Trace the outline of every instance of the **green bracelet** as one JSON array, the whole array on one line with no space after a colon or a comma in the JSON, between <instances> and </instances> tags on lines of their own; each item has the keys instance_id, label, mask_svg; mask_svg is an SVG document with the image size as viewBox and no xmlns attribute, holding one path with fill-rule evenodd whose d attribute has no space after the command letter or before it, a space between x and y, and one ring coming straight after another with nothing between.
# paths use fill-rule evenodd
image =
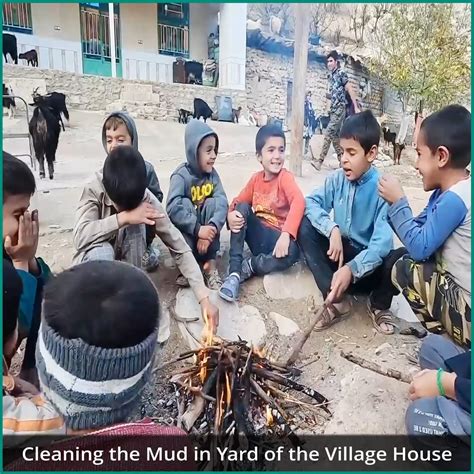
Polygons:
<instances>
[{"instance_id":1,"label":"green bracelet","mask_svg":"<svg viewBox=\"0 0 474 474\"><path fill-rule=\"evenodd\" d=\"M442 384L441 378L443 373L443 369L439 368L437 372L437 384L438 390L440 395L444 397L446 396L446 393Z\"/></svg>"}]
</instances>

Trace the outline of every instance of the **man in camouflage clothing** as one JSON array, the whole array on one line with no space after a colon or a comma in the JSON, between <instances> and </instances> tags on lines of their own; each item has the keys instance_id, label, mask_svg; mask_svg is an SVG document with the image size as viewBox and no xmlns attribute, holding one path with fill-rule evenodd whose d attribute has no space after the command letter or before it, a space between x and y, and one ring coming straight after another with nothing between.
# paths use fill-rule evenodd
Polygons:
<instances>
[{"instance_id":1,"label":"man in camouflage clothing","mask_svg":"<svg viewBox=\"0 0 474 474\"><path fill-rule=\"evenodd\" d=\"M313 158L311 162L312 166L319 172L328 152L331 142L337 154L338 159L340 163L343 151L339 143L339 134L344 120L346 116L346 90L349 95L354 107L354 113L360 112L357 102L355 94L349 83L347 74L341 70L338 59L338 53L332 50L327 57L327 66L330 72L329 81L329 92L327 96L331 101L329 114L330 118L319 160Z\"/></svg>"}]
</instances>

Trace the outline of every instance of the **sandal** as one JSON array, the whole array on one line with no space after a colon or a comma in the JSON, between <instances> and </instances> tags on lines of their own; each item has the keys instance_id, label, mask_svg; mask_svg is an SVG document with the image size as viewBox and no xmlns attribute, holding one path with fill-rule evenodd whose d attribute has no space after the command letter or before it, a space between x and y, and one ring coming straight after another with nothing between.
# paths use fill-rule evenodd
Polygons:
<instances>
[{"instance_id":1,"label":"sandal","mask_svg":"<svg viewBox=\"0 0 474 474\"><path fill-rule=\"evenodd\" d=\"M334 305L328 305L322 314L322 321L321 319L322 324L320 326L316 325L313 330L315 332L320 332L327 329L337 323L342 321L346 319L350 316L351 310L351 304L348 310L344 312L340 312Z\"/></svg>"},{"instance_id":2,"label":"sandal","mask_svg":"<svg viewBox=\"0 0 474 474\"><path fill-rule=\"evenodd\" d=\"M223 283L221 279L217 270L213 270L209 272L203 272L204 279L206 284L209 289L214 290L219 290Z\"/></svg>"},{"instance_id":3,"label":"sandal","mask_svg":"<svg viewBox=\"0 0 474 474\"><path fill-rule=\"evenodd\" d=\"M190 286L188 281L186 277L185 277L181 274L179 274L176 280L177 287L178 286L184 288L186 288Z\"/></svg>"},{"instance_id":4,"label":"sandal","mask_svg":"<svg viewBox=\"0 0 474 474\"><path fill-rule=\"evenodd\" d=\"M393 322L393 316L390 310L386 309L387 310L381 310L372 308L369 299L367 304L368 310L369 315L372 321L373 325L376 330L382 334L387 335L393 335L394 333L395 324ZM382 329L381 324L384 323L391 326L391 330Z\"/></svg>"}]
</instances>

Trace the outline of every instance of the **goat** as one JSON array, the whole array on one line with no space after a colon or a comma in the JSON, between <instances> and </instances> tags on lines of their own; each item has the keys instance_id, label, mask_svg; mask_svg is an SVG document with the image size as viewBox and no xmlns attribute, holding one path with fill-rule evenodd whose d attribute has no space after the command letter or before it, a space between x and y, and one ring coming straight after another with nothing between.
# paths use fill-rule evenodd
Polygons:
<instances>
[{"instance_id":1,"label":"goat","mask_svg":"<svg viewBox=\"0 0 474 474\"><path fill-rule=\"evenodd\" d=\"M4 61L8 63L7 55L9 54L15 64L18 64L17 41L16 36L12 34L3 33L3 55L6 60Z\"/></svg>"},{"instance_id":2,"label":"goat","mask_svg":"<svg viewBox=\"0 0 474 474\"><path fill-rule=\"evenodd\" d=\"M239 123L239 119L241 114L242 108L240 105L238 109L232 109L232 113L233 123Z\"/></svg>"},{"instance_id":3,"label":"goat","mask_svg":"<svg viewBox=\"0 0 474 474\"><path fill-rule=\"evenodd\" d=\"M387 127L383 127L382 129L384 140L385 145L387 145L392 144L394 147L395 145L396 134L395 132L391 132L389 128Z\"/></svg>"},{"instance_id":4,"label":"goat","mask_svg":"<svg viewBox=\"0 0 474 474\"><path fill-rule=\"evenodd\" d=\"M35 103L30 105L35 106L32 118L29 123L29 132L32 137L35 154L39 163L40 171L40 178L45 178L44 160L45 156L48 166L49 177L52 181L54 177L54 168L55 156L57 149L59 137L61 130L58 117L55 113L46 103L42 95L36 95Z\"/></svg>"},{"instance_id":5,"label":"goat","mask_svg":"<svg viewBox=\"0 0 474 474\"><path fill-rule=\"evenodd\" d=\"M19 54L19 59L23 59L27 61L27 65L30 65L30 62L33 67L38 67L38 57L37 52L34 48L32 50Z\"/></svg>"},{"instance_id":6,"label":"goat","mask_svg":"<svg viewBox=\"0 0 474 474\"><path fill-rule=\"evenodd\" d=\"M185 109L181 109L183 108L179 109L178 110L178 122L183 124L187 124L189 120L189 118L193 116L193 113Z\"/></svg>"},{"instance_id":7,"label":"goat","mask_svg":"<svg viewBox=\"0 0 474 474\"><path fill-rule=\"evenodd\" d=\"M56 92L52 92L47 94L43 96L37 93L38 87L33 92L33 105L42 104L46 105L57 117L62 127L63 131L65 131L64 123L62 117L63 116L69 123L69 114L68 110L66 106L66 98L65 94Z\"/></svg>"},{"instance_id":8,"label":"goat","mask_svg":"<svg viewBox=\"0 0 474 474\"><path fill-rule=\"evenodd\" d=\"M9 118L13 118L15 114L16 105L15 100L13 97L4 97L7 96L14 96L11 86L7 86L3 83L3 108L9 109L8 110Z\"/></svg>"},{"instance_id":9,"label":"goat","mask_svg":"<svg viewBox=\"0 0 474 474\"><path fill-rule=\"evenodd\" d=\"M213 112L211 108L209 106L204 100L199 98L195 98L194 101L193 106L194 104L194 109L193 118L200 119L200 117L203 117L205 123L207 119L212 117Z\"/></svg>"},{"instance_id":10,"label":"goat","mask_svg":"<svg viewBox=\"0 0 474 474\"><path fill-rule=\"evenodd\" d=\"M402 152L405 147L405 144L394 143L394 165L396 165L396 164L400 165L400 161L401 155Z\"/></svg>"}]
</instances>

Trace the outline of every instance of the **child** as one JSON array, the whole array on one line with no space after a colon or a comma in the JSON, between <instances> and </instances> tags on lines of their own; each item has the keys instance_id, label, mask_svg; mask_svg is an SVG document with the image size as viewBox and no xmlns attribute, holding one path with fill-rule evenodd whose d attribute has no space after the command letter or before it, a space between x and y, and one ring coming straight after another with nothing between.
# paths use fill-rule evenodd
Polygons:
<instances>
[{"instance_id":1,"label":"child","mask_svg":"<svg viewBox=\"0 0 474 474\"><path fill-rule=\"evenodd\" d=\"M296 238L304 210L304 198L291 173L284 168L286 140L282 129L275 125L267 125L259 129L256 138L256 155L264 170L254 174L241 192L231 203L227 219L231 232L229 274L218 293L226 301L234 301L238 298L240 283L254 275L262 275L287 269L299 259L299 253ZM243 250L246 241L252 253L252 257L243 259Z\"/></svg>"},{"instance_id":2,"label":"child","mask_svg":"<svg viewBox=\"0 0 474 474\"><path fill-rule=\"evenodd\" d=\"M422 370L415 375L409 389L411 402L405 417L408 436L417 436L419 441L423 442L423 435L440 436L446 446L446 438L449 434L459 438L462 444L470 445L471 425L471 352L466 352L444 337L437 335L431 335L424 340L421 347L419 357ZM468 446L464 446L464 451L469 451ZM426 444L431 444L433 440L429 439Z\"/></svg>"},{"instance_id":3,"label":"child","mask_svg":"<svg viewBox=\"0 0 474 474\"><path fill-rule=\"evenodd\" d=\"M21 295L23 290L21 278L9 260L3 259L3 357L3 435L4 447L8 448L23 443L29 438L45 434L60 434L65 432L64 422L52 405L41 396L35 386L19 378L9 374L6 359L12 359L18 347L18 321Z\"/></svg>"},{"instance_id":4,"label":"child","mask_svg":"<svg viewBox=\"0 0 474 474\"><path fill-rule=\"evenodd\" d=\"M37 210L29 212L30 199L35 191L35 180L33 174L27 165L17 158L3 151L3 257L12 263L22 280L23 290L20 303L19 330L18 346L25 337L28 337L23 361L21 375L25 379L37 385L37 379L35 365L35 348L40 320L42 295L43 287L50 275L50 269L41 258L36 257L38 242L39 223Z\"/></svg>"},{"instance_id":5,"label":"child","mask_svg":"<svg viewBox=\"0 0 474 474\"><path fill-rule=\"evenodd\" d=\"M134 119L124 112L114 112L107 117L104 123L102 131L102 142L107 155L115 146L126 145L132 146L138 151L138 135ZM152 245L155 235L153 226L146 226L146 240L147 248L144 253L142 259L142 265L143 269L149 272L154 271L158 266L159 252ZM158 200L162 202L163 196L156 173L152 164L145 160L147 180L147 187Z\"/></svg>"},{"instance_id":6,"label":"child","mask_svg":"<svg viewBox=\"0 0 474 474\"><path fill-rule=\"evenodd\" d=\"M426 118L421 124L417 145L418 158L416 166L422 177L424 190L432 192L427 206L419 216L414 217L400 184L393 176L385 176L380 180L379 193L389 204L388 216L390 224L408 251L408 255L395 263L391 277L393 294L401 291L420 320L432 332L446 331L457 345L469 350L471 343L471 179L467 168L471 160L471 113L460 105L450 105Z\"/></svg>"},{"instance_id":7,"label":"child","mask_svg":"<svg viewBox=\"0 0 474 474\"><path fill-rule=\"evenodd\" d=\"M169 192L167 202L167 212L171 221L180 231L193 252L196 259L203 267L205 280L209 288L218 290L222 283L216 268L216 256L220 246L219 237L220 232L226 221L228 202L219 176L214 167L218 151L218 138L216 133L206 124L194 119L187 124L185 132L185 142L187 163L180 165L171 176ZM180 274L177 281L181 283L182 278Z\"/></svg>"},{"instance_id":8,"label":"child","mask_svg":"<svg viewBox=\"0 0 474 474\"><path fill-rule=\"evenodd\" d=\"M350 116L345 122L340 133L340 142L343 152L341 163L342 168L327 178L323 186L306 198L306 208L298 239L307 263L324 298L327 305L322 322L314 329L320 331L329 327L350 314L350 301L345 296L346 292L369 293L368 310L375 328L385 334L393 334L390 309L391 297L384 294L381 279L386 272L390 261L399 258L404 249L391 252L393 242L391 229L386 220L387 203L377 196L378 171L372 164L377 155L380 136L380 126L370 110ZM329 216L334 210L334 217Z\"/></svg>"},{"instance_id":9,"label":"child","mask_svg":"<svg viewBox=\"0 0 474 474\"><path fill-rule=\"evenodd\" d=\"M159 297L151 281L144 272L125 263L104 261L86 263L62 272L46 286L43 307L43 315L37 349L40 382L45 398L61 414L66 426L67 434L79 435L52 445L57 450L77 450L79 445L87 453L87 448L116 449L120 446L127 452L133 443L135 449L142 450L137 467L147 466L145 448L137 444L137 438L160 436L160 442L171 450L185 447L186 439L182 430L159 427L150 420L129 423L129 418L135 415L142 391L151 379L157 345L156 341L160 317ZM93 467L90 458L61 459L56 465L45 464L54 470L78 470ZM110 470L112 464L104 455L103 469ZM120 463L119 467L134 470L130 463ZM158 462L158 470L167 464ZM20 463L24 471L25 462L21 459ZM36 465L48 459L38 459ZM183 463L188 469L190 463Z\"/></svg>"},{"instance_id":10,"label":"child","mask_svg":"<svg viewBox=\"0 0 474 474\"><path fill-rule=\"evenodd\" d=\"M218 309L209 302L209 292L204 283L202 275L189 247L181 234L170 221L162 205L147 188L145 161L136 149L129 146L119 146L112 150L104 163L103 174L97 173L88 185L84 188L77 212L76 221L73 233L73 241L76 251L73 262L75 264L92 260L123 260L141 269L142 263L142 256L146 246L145 225L153 225L156 234L169 249L184 277L187 278L204 312L217 324L218 318Z\"/></svg>"}]
</instances>

